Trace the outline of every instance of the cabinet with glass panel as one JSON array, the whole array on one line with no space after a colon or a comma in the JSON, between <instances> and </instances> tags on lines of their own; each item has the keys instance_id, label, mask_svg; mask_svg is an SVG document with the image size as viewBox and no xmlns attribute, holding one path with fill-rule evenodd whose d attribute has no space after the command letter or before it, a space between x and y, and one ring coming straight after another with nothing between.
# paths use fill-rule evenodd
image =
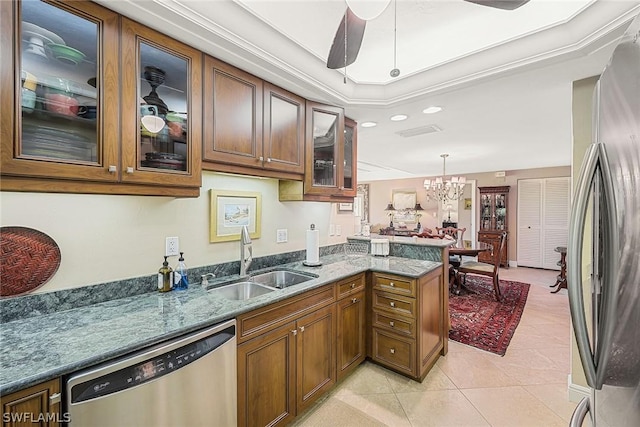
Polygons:
<instances>
[{"instance_id":1,"label":"cabinet with glass panel","mask_svg":"<svg viewBox=\"0 0 640 427\"><path fill-rule=\"evenodd\" d=\"M485 242L494 246L494 250L497 250L500 242L500 236L503 231L508 231L508 200L509 186L496 186L492 187L479 187L480 199L480 228L478 232L478 240ZM493 256L492 252L484 252L478 255L479 262L493 262ZM507 253L508 255L508 237L501 256L501 265L507 268L508 264Z\"/></svg>"},{"instance_id":2,"label":"cabinet with glass panel","mask_svg":"<svg viewBox=\"0 0 640 427\"><path fill-rule=\"evenodd\" d=\"M0 33L2 40L0 54L3 59L0 70L2 114L0 118L2 141L2 185L5 190L173 195L180 196L197 195L200 182L199 148L201 140L199 120L187 120L187 112L200 106L201 54L160 34L128 21L108 9L88 1L24 0L0 3L1 18ZM172 74L163 76L172 84L166 110L144 99L151 85L145 79L145 71L153 66L160 71L169 70ZM156 72L153 83L158 83L161 72ZM198 110L193 112L195 117L201 116ZM145 119L145 115L153 115L154 119ZM175 186L176 190L164 190Z\"/></svg>"}]
</instances>

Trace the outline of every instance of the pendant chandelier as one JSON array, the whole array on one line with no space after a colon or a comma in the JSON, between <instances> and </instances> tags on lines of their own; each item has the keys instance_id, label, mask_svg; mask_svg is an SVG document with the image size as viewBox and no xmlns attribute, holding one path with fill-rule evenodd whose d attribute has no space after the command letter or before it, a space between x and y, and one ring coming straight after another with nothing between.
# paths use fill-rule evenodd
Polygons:
<instances>
[{"instance_id":1,"label":"pendant chandelier","mask_svg":"<svg viewBox=\"0 0 640 427\"><path fill-rule=\"evenodd\" d=\"M442 154L439 156L443 158L443 175L432 180L428 179L424 180L424 185L428 198L433 198L443 203L450 201L458 201L463 195L466 182L466 177L446 177L446 158L450 155L446 154Z\"/></svg>"}]
</instances>

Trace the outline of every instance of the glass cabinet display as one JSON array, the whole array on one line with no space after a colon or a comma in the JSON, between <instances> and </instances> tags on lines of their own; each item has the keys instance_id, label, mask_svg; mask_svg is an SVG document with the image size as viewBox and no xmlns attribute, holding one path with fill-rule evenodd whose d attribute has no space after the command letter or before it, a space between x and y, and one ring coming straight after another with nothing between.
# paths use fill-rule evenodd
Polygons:
<instances>
[{"instance_id":1,"label":"glass cabinet display","mask_svg":"<svg viewBox=\"0 0 640 427\"><path fill-rule=\"evenodd\" d=\"M345 195L351 195L355 196L357 184L356 183L356 177L357 165L355 164L356 152L357 130L357 123L351 119L345 118L344 139L344 150L342 182L341 189Z\"/></svg>"},{"instance_id":2,"label":"glass cabinet display","mask_svg":"<svg viewBox=\"0 0 640 427\"><path fill-rule=\"evenodd\" d=\"M509 186L498 186L494 187L479 187L480 197L480 210L479 214L480 220L480 228L478 232L478 240L493 245L495 250L498 246L500 241L500 234L504 231L508 231L508 200ZM493 257L492 252L484 252L478 255L478 261L493 263ZM508 267L508 262L507 256L508 252L508 239L506 240L501 259L501 265Z\"/></svg>"},{"instance_id":3,"label":"glass cabinet display","mask_svg":"<svg viewBox=\"0 0 640 427\"><path fill-rule=\"evenodd\" d=\"M117 109L103 108L107 92L117 107L118 82L108 79L106 70L117 70L118 56L118 15L91 2L68 2L26 0L19 2L0 2L3 22L1 28L3 41L0 53L2 57L2 84L0 88L4 112L1 117L3 142L2 163L3 174L7 174L112 181L116 179L107 172L107 165L117 161ZM14 144L8 149L10 140ZM13 101L10 107L5 103Z\"/></svg>"},{"instance_id":4,"label":"glass cabinet display","mask_svg":"<svg viewBox=\"0 0 640 427\"><path fill-rule=\"evenodd\" d=\"M201 138L201 88L202 54L194 49L133 21L123 18L123 110L121 139L123 143L122 157L123 181L192 185L199 185L201 180L200 168Z\"/></svg>"}]
</instances>

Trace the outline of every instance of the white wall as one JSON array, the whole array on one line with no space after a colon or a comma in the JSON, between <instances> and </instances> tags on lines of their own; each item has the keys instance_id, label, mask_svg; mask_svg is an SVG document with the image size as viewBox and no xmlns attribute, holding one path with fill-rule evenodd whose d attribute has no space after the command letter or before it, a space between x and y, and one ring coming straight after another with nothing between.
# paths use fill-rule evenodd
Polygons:
<instances>
[{"instance_id":1,"label":"white wall","mask_svg":"<svg viewBox=\"0 0 640 427\"><path fill-rule=\"evenodd\" d=\"M209 189L261 192L262 196L262 233L259 239L254 240L253 249L254 257L305 249L305 231L313 222L320 231L320 246L345 242L347 236L353 234L355 222L352 213L337 212L336 204L322 202L279 202L278 197L278 180L212 173L204 171L200 197L182 199L166 197L0 192L1 213L0 224L4 226L23 226L37 229L52 237L60 247L62 259L60 268L51 280L36 292L42 292L75 287L156 273L163 261L165 237L178 235L187 266L202 266L239 259L239 242L209 243ZM288 243L276 243L276 229L288 229ZM341 225L341 236L328 236L330 224ZM177 257L170 257L170 265L174 266Z\"/></svg>"}]
</instances>

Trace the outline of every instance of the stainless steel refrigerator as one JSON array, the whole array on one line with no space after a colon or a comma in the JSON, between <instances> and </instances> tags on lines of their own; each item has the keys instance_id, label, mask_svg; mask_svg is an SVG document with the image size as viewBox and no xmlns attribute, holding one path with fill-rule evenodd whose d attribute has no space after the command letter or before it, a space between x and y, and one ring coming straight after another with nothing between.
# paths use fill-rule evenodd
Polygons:
<instances>
[{"instance_id":1,"label":"stainless steel refrigerator","mask_svg":"<svg viewBox=\"0 0 640 427\"><path fill-rule=\"evenodd\" d=\"M586 153L576 188L572 208L567 257L569 301L574 331L587 381L591 389L591 395L580 402L571 421L571 426L581 426L588 417L594 427L640 427L640 16L631 23L598 81L594 94L594 141Z\"/></svg>"}]
</instances>

